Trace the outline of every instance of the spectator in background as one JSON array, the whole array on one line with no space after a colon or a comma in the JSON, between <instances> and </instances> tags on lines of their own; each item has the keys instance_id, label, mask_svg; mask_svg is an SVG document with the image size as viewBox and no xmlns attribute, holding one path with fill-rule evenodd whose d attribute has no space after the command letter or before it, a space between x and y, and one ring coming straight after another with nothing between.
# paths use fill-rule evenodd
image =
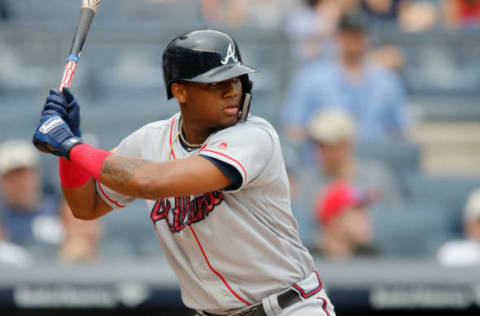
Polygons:
<instances>
[{"instance_id":1,"label":"spectator in background","mask_svg":"<svg viewBox=\"0 0 480 316\"><path fill-rule=\"evenodd\" d=\"M102 224L100 220L90 221L84 221L73 218L67 204L63 201L59 207L57 199L52 196L45 195L42 190L37 151L32 147L31 143L20 140L10 140L0 145L0 187L1 191L0 208L0 262L24 264L30 263L33 257L56 257L59 245L59 255L61 259L68 262L93 260L97 257L100 239L102 234Z\"/></svg>"},{"instance_id":2,"label":"spectator in background","mask_svg":"<svg viewBox=\"0 0 480 316\"><path fill-rule=\"evenodd\" d=\"M282 143L282 152L284 159L289 182L292 212L299 226L299 235L304 245L310 250L315 248L314 240L315 224L314 215L312 211L312 205L307 205L305 198L305 194L302 192L303 188L302 184L305 176L302 172L302 162L300 158L299 153L294 146L285 141L285 137L281 137Z\"/></svg>"},{"instance_id":3,"label":"spectator in background","mask_svg":"<svg viewBox=\"0 0 480 316\"><path fill-rule=\"evenodd\" d=\"M369 54L369 58L375 63L387 69L393 70L393 71L397 72L401 71L404 66L405 61L405 57L402 49L396 45L392 44L386 44L379 47L373 51Z\"/></svg>"},{"instance_id":4,"label":"spectator in background","mask_svg":"<svg viewBox=\"0 0 480 316\"><path fill-rule=\"evenodd\" d=\"M425 1L397 0L362 0L362 10L367 14L371 25L379 28L390 27L408 32L421 32L429 30L433 27L436 21L437 13L437 9L434 4L427 0Z\"/></svg>"},{"instance_id":5,"label":"spectator in background","mask_svg":"<svg viewBox=\"0 0 480 316\"><path fill-rule=\"evenodd\" d=\"M5 21L11 18L11 14L10 9L7 2L4 0L0 0L0 21Z\"/></svg>"},{"instance_id":6,"label":"spectator in background","mask_svg":"<svg viewBox=\"0 0 480 316\"><path fill-rule=\"evenodd\" d=\"M0 237L0 266L5 265L17 267L27 267L31 265L32 259L29 253L25 249L6 240Z\"/></svg>"},{"instance_id":7,"label":"spectator in background","mask_svg":"<svg viewBox=\"0 0 480 316\"><path fill-rule=\"evenodd\" d=\"M292 45L292 50L299 64L306 63L317 59L321 57L329 57L333 55L335 51L333 38L336 30L339 19L342 14L344 9L341 4L342 0L303 0L304 4L291 12L285 19L285 31L289 38Z\"/></svg>"},{"instance_id":8,"label":"spectator in background","mask_svg":"<svg viewBox=\"0 0 480 316\"><path fill-rule=\"evenodd\" d=\"M423 32L431 30L436 24L438 19L438 9L437 5L428 0L421 1L408 1L407 3L400 12L398 19L399 25L401 30L405 32L414 33Z\"/></svg>"},{"instance_id":9,"label":"spectator in background","mask_svg":"<svg viewBox=\"0 0 480 316\"><path fill-rule=\"evenodd\" d=\"M464 231L467 239L463 240L450 241L443 245L438 252L438 259L440 263L451 266L480 265L480 188L477 188L471 192L467 200L463 215L464 227Z\"/></svg>"},{"instance_id":10,"label":"spectator in background","mask_svg":"<svg viewBox=\"0 0 480 316\"><path fill-rule=\"evenodd\" d=\"M445 21L448 26L456 28L461 27L467 28L470 27L478 27L480 24L480 0L444 0L442 4L443 6L443 12L445 17Z\"/></svg>"},{"instance_id":11,"label":"spectator in background","mask_svg":"<svg viewBox=\"0 0 480 316\"><path fill-rule=\"evenodd\" d=\"M402 10L404 10L408 5L409 0L362 0L361 5L363 11L367 13L370 21L374 23L381 23L396 24Z\"/></svg>"},{"instance_id":12,"label":"spectator in background","mask_svg":"<svg viewBox=\"0 0 480 316\"><path fill-rule=\"evenodd\" d=\"M320 61L302 69L294 77L288 92L286 105L283 112L283 123L286 134L292 142L304 142L306 138L306 126L309 119L314 113L326 108L333 106L351 113L356 122L356 134L358 139L364 141L397 140L405 137L407 127L406 116L406 104L404 88L396 74L386 68L373 63L366 58L368 50L368 35L365 16L357 12L353 12L342 17L339 27L340 29L337 39L339 50L338 59L328 62Z\"/></svg>"},{"instance_id":13,"label":"spectator in background","mask_svg":"<svg viewBox=\"0 0 480 316\"><path fill-rule=\"evenodd\" d=\"M202 15L205 21L213 23L222 23L227 20L227 16L226 12L228 12L231 10L225 8L225 0L201 0L201 7ZM230 23L236 24L237 23L236 19ZM243 6L242 1L236 1ZM241 9L243 15L243 8L242 10Z\"/></svg>"},{"instance_id":14,"label":"spectator in background","mask_svg":"<svg viewBox=\"0 0 480 316\"><path fill-rule=\"evenodd\" d=\"M328 186L324 192L319 196L315 213L318 221L321 226L321 236L317 241L317 254L336 260L345 260L353 258L355 256L369 256L378 255L379 251L372 246L373 228L368 208L371 203L375 201L375 196L365 192L359 191L346 181L337 181Z\"/></svg>"},{"instance_id":15,"label":"spectator in background","mask_svg":"<svg viewBox=\"0 0 480 316\"><path fill-rule=\"evenodd\" d=\"M353 119L347 112L336 109L327 109L313 116L308 126L308 134L313 145L314 165L304 170L303 180L300 192L302 192L302 200L310 210L314 209L315 197L328 186L332 183L339 181L347 181L366 191L376 191L382 203L389 205L400 202L399 194L394 182L392 173L381 161L365 160L357 159L354 154L355 146L355 124Z\"/></svg>"},{"instance_id":16,"label":"spectator in background","mask_svg":"<svg viewBox=\"0 0 480 316\"><path fill-rule=\"evenodd\" d=\"M17 267L25 267L30 265L32 261L31 257L25 249L6 240L6 237L0 222L0 267L3 265L9 265Z\"/></svg>"},{"instance_id":17,"label":"spectator in background","mask_svg":"<svg viewBox=\"0 0 480 316\"><path fill-rule=\"evenodd\" d=\"M103 225L100 219L86 221L74 218L70 209L67 203L63 201L60 207L60 214L62 223L65 231L65 235L60 248L60 258L67 262L92 261L96 260L98 257L100 242L103 232Z\"/></svg>"},{"instance_id":18,"label":"spectator in background","mask_svg":"<svg viewBox=\"0 0 480 316\"><path fill-rule=\"evenodd\" d=\"M275 29L279 27L285 12L286 12L295 5L295 0L210 0L201 0L201 9L204 20L210 23L219 24L230 27L236 27L253 26L266 29Z\"/></svg>"},{"instance_id":19,"label":"spectator in background","mask_svg":"<svg viewBox=\"0 0 480 316\"><path fill-rule=\"evenodd\" d=\"M56 249L61 240L63 231L58 216L58 204L55 198L51 196L47 196L42 193L42 186L39 169L37 153L30 142L19 140L11 140L0 145L0 186L2 198L0 202L0 222L3 226L6 240L32 251L42 249L41 252Z\"/></svg>"}]
</instances>

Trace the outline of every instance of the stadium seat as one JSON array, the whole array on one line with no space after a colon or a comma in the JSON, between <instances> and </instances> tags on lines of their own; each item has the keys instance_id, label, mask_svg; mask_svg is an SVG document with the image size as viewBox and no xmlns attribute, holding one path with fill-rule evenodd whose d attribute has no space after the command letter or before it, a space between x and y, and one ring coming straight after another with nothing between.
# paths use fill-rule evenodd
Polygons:
<instances>
[{"instance_id":1,"label":"stadium seat","mask_svg":"<svg viewBox=\"0 0 480 316\"><path fill-rule=\"evenodd\" d=\"M421 151L418 145L410 142L386 142L360 142L356 144L356 154L357 158L367 160L373 160L382 161L387 167L391 169L392 173L395 178L396 184L400 191L401 196L406 194L405 174L416 172L419 168L420 165Z\"/></svg>"},{"instance_id":2,"label":"stadium seat","mask_svg":"<svg viewBox=\"0 0 480 316\"><path fill-rule=\"evenodd\" d=\"M409 197L414 200L419 201L434 201L450 207L454 207L455 211L462 212L466 198L473 188L480 186L480 178L455 176L432 176L419 173L411 173L406 176L406 181L408 188Z\"/></svg>"},{"instance_id":3,"label":"stadium seat","mask_svg":"<svg viewBox=\"0 0 480 316\"><path fill-rule=\"evenodd\" d=\"M452 216L453 225L452 229L458 233L462 230L461 221L464 205L467 197L474 187L480 186L480 178L470 178L455 176L430 176L419 173L413 173L406 176L407 192L410 199L419 203L437 203L444 206Z\"/></svg>"},{"instance_id":4,"label":"stadium seat","mask_svg":"<svg viewBox=\"0 0 480 316\"><path fill-rule=\"evenodd\" d=\"M433 203L410 203L403 206L394 208L388 207L374 210L374 240L375 244L381 251L385 255L396 257L430 257L434 255L439 247L446 241L457 236L450 230L452 215L443 204Z\"/></svg>"},{"instance_id":5,"label":"stadium seat","mask_svg":"<svg viewBox=\"0 0 480 316\"><path fill-rule=\"evenodd\" d=\"M407 142L397 142L393 141L389 142L385 141L386 142L359 142L356 146L356 155L360 158L379 160L383 161L395 171L416 170L419 168L421 150L416 144Z\"/></svg>"}]
</instances>

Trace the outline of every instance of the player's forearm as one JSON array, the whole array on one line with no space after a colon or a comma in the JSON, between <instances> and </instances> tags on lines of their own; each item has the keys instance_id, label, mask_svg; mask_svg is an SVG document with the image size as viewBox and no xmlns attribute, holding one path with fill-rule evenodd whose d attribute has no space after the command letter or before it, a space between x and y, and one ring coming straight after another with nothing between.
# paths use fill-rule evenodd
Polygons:
<instances>
[{"instance_id":1,"label":"player's forearm","mask_svg":"<svg viewBox=\"0 0 480 316\"><path fill-rule=\"evenodd\" d=\"M108 187L119 193L136 198L151 199L157 199L165 196L161 193L165 187L165 183L163 175L166 171L164 166L138 158L119 155L100 149L95 148L86 144L81 144L72 148L70 154L70 158L74 165L78 166L87 174ZM89 193L86 193L88 198L92 192L96 192L94 187ZM91 208L91 205L85 208Z\"/></svg>"},{"instance_id":2,"label":"player's forearm","mask_svg":"<svg viewBox=\"0 0 480 316\"><path fill-rule=\"evenodd\" d=\"M204 193L221 189L231 184L231 180L226 176L215 166L206 159L198 156L166 162L153 162L138 158L119 155L104 151L85 144L74 146L71 152L70 157L72 161L93 177L111 189L119 193L135 198L155 200L175 196L181 196Z\"/></svg>"},{"instance_id":3,"label":"player's forearm","mask_svg":"<svg viewBox=\"0 0 480 316\"><path fill-rule=\"evenodd\" d=\"M90 220L95 219L105 214L108 210L101 210L99 206L98 200L99 198L96 189L96 183L95 179L91 178L86 184L80 187L74 188L69 188L62 185L62 190L64 197L72 211L73 216L80 219L86 220Z\"/></svg>"},{"instance_id":4,"label":"player's forearm","mask_svg":"<svg viewBox=\"0 0 480 316\"><path fill-rule=\"evenodd\" d=\"M180 196L200 194L221 189L231 184L231 180L227 177L206 159L199 156L165 162L152 162L137 158L118 155L111 155L104 160L100 177L102 183L116 191L132 197L145 199L156 200L174 196Z\"/></svg>"},{"instance_id":5,"label":"player's forearm","mask_svg":"<svg viewBox=\"0 0 480 316\"><path fill-rule=\"evenodd\" d=\"M74 217L82 219L92 219L100 216L109 210L105 206L109 207L105 203L101 203L105 210L99 211L98 206L98 196L96 190L96 184L95 179L80 166L63 158L59 158L59 176L64 196L72 211Z\"/></svg>"},{"instance_id":6,"label":"player's forearm","mask_svg":"<svg viewBox=\"0 0 480 316\"><path fill-rule=\"evenodd\" d=\"M173 176L174 171L168 163L157 163L137 158L118 155L110 155L104 162L101 170L100 179L102 183L117 192L136 198L157 200L163 198L168 197L175 185L174 183L169 181Z\"/></svg>"},{"instance_id":7,"label":"player's forearm","mask_svg":"<svg viewBox=\"0 0 480 316\"><path fill-rule=\"evenodd\" d=\"M100 175L101 182L115 191L123 194L137 198L144 198L148 199L157 197L147 193L147 188L158 187L154 182L155 174L161 174L158 169L154 167L154 163L142 159L131 157L127 157L120 155L110 155L103 163Z\"/></svg>"}]
</instances>

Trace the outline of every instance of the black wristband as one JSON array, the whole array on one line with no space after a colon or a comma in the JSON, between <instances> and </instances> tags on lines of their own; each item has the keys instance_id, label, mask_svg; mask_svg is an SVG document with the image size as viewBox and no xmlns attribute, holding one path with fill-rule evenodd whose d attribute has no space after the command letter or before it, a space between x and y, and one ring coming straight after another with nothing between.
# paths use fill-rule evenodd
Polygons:
<instances>
[{"instance_id":1,"label":"black wristband","mask_svg":"<svg viewBox=\"0 0 480 316\"><path fill-rule=\"evenodd\" d=\"M78 137L71 137L62 142L61 145L64 151L65 152L67 153L67 157L66 157L70 162L70 153L73 147L84 143L82 139Z\"/></svg>"}]
</instances>

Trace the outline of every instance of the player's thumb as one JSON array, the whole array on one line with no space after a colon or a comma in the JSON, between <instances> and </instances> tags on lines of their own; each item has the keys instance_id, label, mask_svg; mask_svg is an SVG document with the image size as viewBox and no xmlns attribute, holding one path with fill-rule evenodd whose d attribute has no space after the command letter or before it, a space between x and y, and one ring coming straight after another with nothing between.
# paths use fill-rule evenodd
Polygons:
<instances>
[{"instance_id":1,"label":"player's thumb","mask_svg":"<svg viewBox=\"0 0 480 316\"><path fill-rule=\"evenodd\" d=\"M66 99L67 103L68 106L72 106L75 101L75 97L72 93L69 88L63 86L62 93Z\"/></svg>"}]
</instances>

